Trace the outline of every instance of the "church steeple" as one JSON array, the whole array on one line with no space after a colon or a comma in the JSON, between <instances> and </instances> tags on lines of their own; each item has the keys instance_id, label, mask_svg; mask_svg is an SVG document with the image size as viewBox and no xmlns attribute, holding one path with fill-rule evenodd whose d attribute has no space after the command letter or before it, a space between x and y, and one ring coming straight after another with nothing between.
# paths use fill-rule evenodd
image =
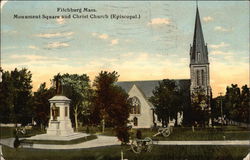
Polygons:
<instances>
[{"instance_id":1,"label":"church steeple","mask_svg":"<svg viewBox=\"0 0 250 160\"><path fill-rule=\"evenodd\" d=\"M198 6L197 5L196 13L195 24L193 40L193 44L190 49L190 60L191 64L209 63L208 60L208 54L207 47L204 40L202 29L200 18Z\"/></svg>"},{"instance_id":2,"label":"church steeple","mask_svg":"<svg viewBox=\"0 0 250 160\"><path fill-rule=\"evenodd\" d=\"M208 97L206 101L206 109L211 110L210 100L211 94L210 79L208 55L207 45L205 43L202 30L198 6L197 4L195 23L193 41L192 47L191 45L190 50L190 78L191 82L190 89L191 95L204 93ZM209 124L211 124L211 122L209 119Z\"/></svg>"},{"instance_id":3,"label":"church steeple","mask_svg":"<svg viewBox=\"0 0 250 160\"><path fill-rule=\"evenodd\" d=\"M191 47L190 48L190 72L191 84L190 88L191 92L197 91L198 88L202 88L206 93L208 95L210 95L210 79L209 68L208 53L207 46L205 43L202 30L198 6L197 7L196 12L195 25L194 30L193 43Z\"/></svg>"}]
</instances>

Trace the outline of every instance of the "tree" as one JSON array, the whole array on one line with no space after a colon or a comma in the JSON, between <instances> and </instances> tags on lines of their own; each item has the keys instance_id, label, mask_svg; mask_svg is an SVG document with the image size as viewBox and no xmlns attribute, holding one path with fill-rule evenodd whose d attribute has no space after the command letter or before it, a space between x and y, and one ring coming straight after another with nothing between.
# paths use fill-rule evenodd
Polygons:
<instances>
[{"instance_id":1,"label":"tree","mask_svg":"<svg viewBox=\"0 0 250 160\"><path fill-rule=\"evenodd\" d=\"M155 107L155 112L159 120L161 121L162 125L163 126L167 126L167 125L169 122L169 118L171 119L176 118L177 120L177 113L182 110L181 108L182 106L180 96L180 91L177 87L175 83L175 81L166 79L161 82L159 82L159 86L156 87L153 91L153 95L150 99L150 101Z\"/></svg>"},{"instance_id":2,"label":"tree","mask_svg":"<svg viewBox=\"0 0 250 160\"><path fill-rule=\"evenodd\" d=\"M53 87L49 88L50 89L46 88L46 84L45 82L41 84L37 91L38 92L34 92L33 100L35 112L34 120L38 123L36 124L42 126L40 127L47 125L50 117L50 105L48 100L54 95L55 91Z\"/></svg>"},{"instance_id":3,"label":"tree","mask_svg":"<svg viewBox=\"0 0 250 160\"><path fill-rule=\"evenodd\" d=\"M250 90L247 85L243 85L245 86L242 86L241 99L241 103L240 107L241 105L239 112L240 116L240 120L241 122L250 123Z\"/></svg>"},{"instance_id":4,"label":"tree","mask_svg":"<svg viewBox=\"0 0 250 160\"><path fill-rule=\"evenodd\" d=\"M119 76L117 72L113 71L114 72L101 71L97 77L95 79L93 85L95 89L94 95L94 99L93 112L96 123L101 123L99 122L103 119L107 125L112 126L116 132L118 138L123 142L128 142L129 138L127 124L128 122L129 112L131 108L131 104L129 103L128 94L120 87L114 84L118 81Z\"/></svg>"},{"instance_id":5,"label":"tree","mask_svg":"<svg viewBox=\"0 0 250 160\"><path fill-rule=\"evenodd\" d=\"M13 100L14 110L14 115L16 119L16 121L25 125L25 124L30 123L34 114L34 111L32 103L32 84L31 86L32 79L31 81L32 75L30 71L29 71L25 68L24 68L19 71L16 69L13 71L11 71L11 75L12 81L14 88Z\"/></svg>"},{"instance_id":6,"label":"tree","mask_svg":"<svg viewBox=\"0 0 250 160\"><path fill-rule=\"evenodd\" d=\"M14 88L13 84L11 80L11 76L10 72L6 71L4 71L2 76L3 80L0 84L0 122L3 123L7 123L12 122L12 118L13 108L13 96Z\"/></svg>"},{"instance_id":7,"label":"tree","mask_svg":"<svg viewBox=\"0 0 250 160\"><path fill-rule=\"evenodd\" d=\"M240 89L237 84L231 84L231 87L227 87L226 91L225 100L225 109L224 107L225 113L228 119L233 120L238 122L242 122L249 123L250 107L250 93L249 89L247 85L242 86L242 90L240 92Z\"/></svg>"},{"instance_id":8,"label":"tree","mask_svg":"<svg viewBox=\"0 0 250 160\"><path fill-rule=\"evenodd\" d=\"M191 111L193 116L192 118L193 126L196 121L200 126L205 127L206 123L209 119L209 98L210 98L205 92L203 89L196 89L196 91L192 93L191 98Z\"/></svg>"},{"instance_id":9,"label":"tree","mask_svg":"<svg viewBox=\"0 0 250 160\"><path fill-rule=\"evenodd\" d=\"M7 71L3 73L3 80L0 84L0 105L1 117L1 121L6 123L10 122L26 124L30 122L31 122L33 114L34 114L34 110L32 106L32 94L31 88L32 90L31 79L32 76L31 72L24 68L20 70L16 69L10 72Z\"/></svg>"},{"instance_id":10,"label":"tree","mask_svg":"<svg viewBox=\"0 0 250 160\"><path fill-rule=\"evenodd\" d=\"M91 90L89 77L85 74L80 75L76 74L64 74L62 75L63 87L63 92L67 97L71 99L71 104L70 102L71 108L71 118L73 114L75 128L76 126L76 130L78 130L79 115L81 117L89 110L91 103L91 96L92 91Z\"/></svg>"},{"instance_id":11,"label":"tree","mask_svg":"<svg viewBox=\"0 0 250 160\"><path fill-rule=\"evenodd\" d=\"M240 100L241 102L240 95L240 89L237 84L231 84L231 87L227 87L226 91L225 100L225 106L224 111L228 119L234 120L237 121L239 120L239 114L237 109L240 107Z\"/></svg>"}]
</instances>

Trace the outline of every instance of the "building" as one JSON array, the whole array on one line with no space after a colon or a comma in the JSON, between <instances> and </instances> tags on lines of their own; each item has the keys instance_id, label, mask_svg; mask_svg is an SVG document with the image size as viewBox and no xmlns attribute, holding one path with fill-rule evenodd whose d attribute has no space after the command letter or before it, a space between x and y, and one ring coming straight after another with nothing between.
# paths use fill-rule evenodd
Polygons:
<instances>
[{"instance_id":1,"label":"building","mask_svg":"<svg viewBox=\"0 0 250 160\"><path fill-rule=\"evenodd\" d=\"M209 65L207 45L205 43L202 30L198 7L197 8L196 13L194 33L193 39L193 43L190 48L190 79L174 80L179 89L188 90L191 94L198 91L203 90L206 95L210 96L211 94L210 80L209 71ZM154 80L150 81L131 81L117 82L117 85L121 86L129 95L130 98L132 98L132 103L134 107L131 112L129 119L132 123L132 127L137 128L149 128L153 126L157 123L157 118L154 112L154 107L149 101L149 97L153 96L153 92L154 88L158 85L161 80ZM208 103L207 106L211 106ZM181 121L180 119L176 122ZM180 116L178 119L182 117Z\"/></svg>"}]
</instances>

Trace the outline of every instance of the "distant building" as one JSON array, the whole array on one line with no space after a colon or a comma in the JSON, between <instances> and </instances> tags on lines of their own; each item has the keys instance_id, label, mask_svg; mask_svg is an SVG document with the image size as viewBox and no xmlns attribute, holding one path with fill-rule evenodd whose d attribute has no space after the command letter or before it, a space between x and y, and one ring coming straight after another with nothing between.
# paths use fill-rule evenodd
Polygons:
<instances>
[{"instance_id":1,"label":"distant building","mask_svg":"<svg viewBox=\"0 0 250 160\"><path fill-rule=\"evenodd\" d=\"M188 90L191 94L201 89L203 89L206 95L210 96L211 94L210 80L209 69L209 65L207 45L205 43L202 30L199 13L198 7L197 6L196 14L194 34L193 40L193 44L190 48L190 79L173 80L176 82L176 86L184 90ZM153 91L158 84L162 80L153 80L151 81L131 81L117 82L117 85L121 86L129 95L130 98L132 98L132 103L134 107L131 112L129 119L132 123L132 127L137 128L149 128L153 126L158 123L157 118L154 112L154 106L149 102L149 98L153 95ZM177 120L178 123L181 123L183 115L179 112L179 117ZM211 104L206 104L209 106Z\"/></svg>"}]
</instances>

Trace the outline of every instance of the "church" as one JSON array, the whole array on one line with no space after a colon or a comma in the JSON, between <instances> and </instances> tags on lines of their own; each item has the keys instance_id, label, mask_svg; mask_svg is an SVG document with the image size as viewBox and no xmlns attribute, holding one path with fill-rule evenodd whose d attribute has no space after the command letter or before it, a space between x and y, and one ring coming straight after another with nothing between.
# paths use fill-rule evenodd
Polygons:
<instances>
[{"instance_id":1,"label":"church","mask_svg":"<svg viewBox=\"0 0 250 160\"><path fill-rule=\"evenodd\" d=\"M190 94L202 89L205 95L211 96L210 78L209 71L209 62L207 45L204 40L200 18L198 6L196 10L195 25L194 30L193 43L190 47L190 65L189 63L190 71L190 79L171 79L175 81L176 85L179 89L185 90L190 92ZM158 84L162 80L151 80L149 81L123 81L117 82L117 85L123 88L127 92L129 96L132 100L133 109L131 111L129 119L133 128L150 128L157 124L157 117L154 112L154 106L149 102L149 98L153 95L153 91ZM178 113L177 123L181 123L182 115ZM206 104L210 108L210 104Z\"/></svg>"}]
</instances>

